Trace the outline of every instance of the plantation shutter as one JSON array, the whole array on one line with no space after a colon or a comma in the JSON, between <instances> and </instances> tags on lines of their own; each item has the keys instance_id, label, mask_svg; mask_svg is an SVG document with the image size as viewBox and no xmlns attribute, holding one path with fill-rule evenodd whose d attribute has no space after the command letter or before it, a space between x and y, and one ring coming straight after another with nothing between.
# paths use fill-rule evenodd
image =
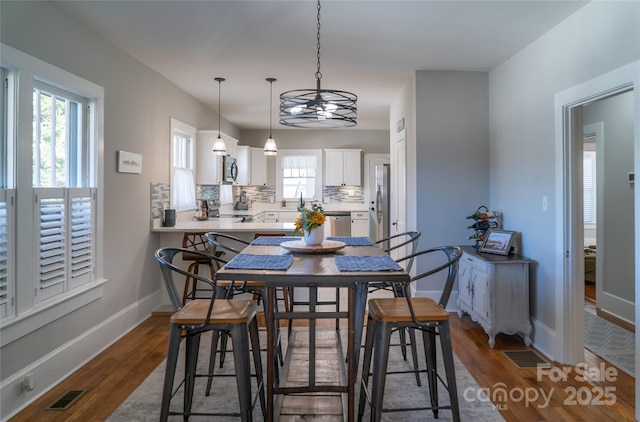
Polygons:
<instances>
[{"instance_id":1,"label":"plantation shutter","mask_svg":"<svg viewBox=\"0 0 640 422\"><path fill-rule=\"evenodd\" d=\"M42 189L34 189L36 197L36 250L38 254L36 282L36 303L62 293L66 290L65 282L67 277L66 261L67 257L66 219L67 213L65 196L66 188L44 188Z\"/></svg>"},{"instance_id":2,"label":"plantation shutter","mask_svg":"<svg viewBox=\"0 0 640 422\"><path fill-rule=\"evenodd\" d=\"M95 256L95 189L84 188L69 189L69 195L71 207L70 236L70 273L71 277L69 285L69 290L93 280Z\"/></svg>"},{"instance_id":3,"label":"plantation shutter","mask_svg":"<svg viewBox=\"0 0 640 422\"><path fill-rule=\"evenodd\" d=\"M5 189L0 189L0 319L13 315L14 299L13 291L14 281L14 271L15 265L13 257L15 248L14 239L15 224L14 217L14 203L13 199L15 190Z\"/></svg>"},{"instance_id":4,"label":"plantation shutter","mask_svg":"<svg viewBox=\"0 0 640 422\"><path fill-rule=\"evenodd\" d=\"M37 209L36 235L39 259L37 269L36 301L39 302L75 288L94 279L95 255L95 189L87 188L35 188Z\"/></svg>"}]
</instances>

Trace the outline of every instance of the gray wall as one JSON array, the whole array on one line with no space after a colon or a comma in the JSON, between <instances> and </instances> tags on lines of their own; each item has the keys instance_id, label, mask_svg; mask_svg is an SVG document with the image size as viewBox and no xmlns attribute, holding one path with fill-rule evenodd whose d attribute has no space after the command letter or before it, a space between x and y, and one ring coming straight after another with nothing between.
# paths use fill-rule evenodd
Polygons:
<instances>
[{"instance_id":1,"label":"gray wall","mask_svg":"<svg viewBox=\"0 0 640 422\"><path fill-rule=\"evenodd\" d=\"M596 176L603 183L598 185L597 198L598 204L597 229L602 232L598 239L605 239L602 244L598 243L598 255L603 257L599 262L603 264L603 277L597 281L602 284L603 291L635 303L634 220L634 185L627 181L628 172L633 171L634 165L633 125L634 100L632 91L622 94L595 102L583 108L583 124L587 125L592 123L603 122L603 139L596 142L603 143L597 147L598 154L596 160L602 163ZM611 313L618 314L617 309L604 309Z\"/></svg>"},{"instance_id":2,"label":"gray wall","mask_svg":"<svg viewBox=\"0 0 640 422\"><path fill-rule=\"evenodd\" d=\"M552 357L557 357L559 339L555 338L556 320L556 296L557 284L562 282L556 271L564 255L563 250L555 248L556 230L560 222L556 221L556 208L563 198L555 196L560 176L556 174L556 148L554 98L555 94L639 59L640 55L640 2L591 2L514 56L490 72L490 120L491 140L490 207L504 211L504 226L523 233L523 254L537 261L531 280L531 309L535 325L534 339L537 347ZM548 196L549 211L542 211L542 196Z\"/></svg>"},{"instance_id":3,"label":"gray wall","mask_svg":"<svg viewBox=\"0 0 640 422\"><path fill-rule=\"evenodd\" d=\"M481 205L488 205L489 197L489 121L488 72L442 72L418 71L416 75L416 174L418 194L416 199L417 215L416 228L421 232L420 249L443 245L475 244L466 238L473 232L466 228L471 222L465 218ZM417 284L417 290L438 290L442 288L426 280ZM417 260L417 273L427 270L428 261Z\"/></svg>"},{"instance_id":4,"label":"gray wall","mask_svg":"<svg viewBox=\"0 0 640 422\"><path fill-rule=\"evenodd\" d=\"M159 247L159 235L150 233L150 186L152 182L169 182L169 117L174 117L196 127L205 128L217 128L217 115L159 75L107 42L90 29L70 17L52 2L13 2L1 1L0 6L0 38L2 42L104 87L105 96L104 123L104 205L104 274L108 281L102 298L0 349L0 379L5 379L102 323L126 308L159 290L161 277L152 253ZM116 173L116 153L120 149L143 155L143 173L138 175ZM128 321L113 334L119 337L137 321ZM239 137L239 130L224 123L222 128L226 132ZM47 387L37 383L38 390Z\"/></svg>"}]
</instances>

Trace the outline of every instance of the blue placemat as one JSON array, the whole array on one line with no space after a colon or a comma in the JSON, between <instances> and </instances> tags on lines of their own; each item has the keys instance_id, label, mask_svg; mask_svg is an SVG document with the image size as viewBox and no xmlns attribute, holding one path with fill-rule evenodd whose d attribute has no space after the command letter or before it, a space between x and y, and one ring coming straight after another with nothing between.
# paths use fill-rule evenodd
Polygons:
<instances>
[{"instance_id":1,"label":"blue placemat","mask_svg":"<svg viewBox=\"0 0 640 422\"><path fill-rule=\"evenodd\" d=\"M404 269L399 265L388 255L374 256L350 256L336 255L334 258L336 266L340 272L353 271L401 271Z\"/></svg>"},{"instance_id":2,"label":"blue placemat","mask_svg":"<svg viewBox=\"0 0 640 422\"><path fill-rule=\"evenodd\" d=\"M372 246L373 244L368 237L327 237L327 240L330 240L344 242L346 246Z\"/></svg>"},{"instance_id":3,"label":"blue placemat","mask_svg":"<svg viewBox=\"0 0 640 422\"><path fill-rule=\"evenodd\" d=\"M244 254L239 254L226 264L224 268L237 269L268 270L285 270L290 267L294 259L292 255L266 255Z\"/></svg>"},{"instance_id":4,"label":"blue placemat","mask_svg":"<svg viewBox=\"0 0 640 422\"><path fill-rule=\"evenodd\" d=\"M252 245L279 246L281 243L289 241L297 241L303 239L300 237L295 237L291 236L287 237L265 236L264 237L260 237L252 242Z\"/></svg>"}]
</instances>

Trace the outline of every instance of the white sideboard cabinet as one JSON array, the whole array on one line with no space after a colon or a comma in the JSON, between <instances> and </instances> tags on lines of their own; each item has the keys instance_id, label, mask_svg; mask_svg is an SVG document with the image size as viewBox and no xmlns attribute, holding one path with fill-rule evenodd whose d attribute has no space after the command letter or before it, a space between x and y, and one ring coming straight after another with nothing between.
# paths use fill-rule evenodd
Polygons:
<instances>
[{"instance_id":1,"label":"white sideboard cabinet","mask_svg":"<svg viewBox=\"0 0 640 422\"><path fill-rule=\"evenodd\" d=\"M477 252L475 247L463 246L463 254L459 262L458 277L458 315L468 314L472 320L480 324L489 337L489 345L492 349L495 344L495 337L497 333L514 334L522 334L526 346L531 345L531 334L532 326L530 321L529 306L529 259L519 255L510 255L506 256Z\"/></svg>"}]
</instances>

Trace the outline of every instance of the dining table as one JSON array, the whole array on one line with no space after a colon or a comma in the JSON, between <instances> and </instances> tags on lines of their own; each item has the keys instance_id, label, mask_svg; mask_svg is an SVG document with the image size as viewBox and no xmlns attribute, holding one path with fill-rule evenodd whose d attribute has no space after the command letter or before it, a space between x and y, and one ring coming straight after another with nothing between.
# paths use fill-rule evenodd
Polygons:
<instances>
[{"instance_id":1,"label":"dining table","mask_svg":"<svg viewBox=\"0 0 640 422\"><path fill-rule=\"evenodd\" d=\"M266 421L275 421L274 407L274 396L279 395L318 392L338 392L346 396L346 420L355 421L355 387L364 325L369 283L382 281L403 283L409 281L410 275L380 248L376 247L368 238L358 237L327 238L319 245L306 245L300 238L288 237L257 238L216 273L215 279L241 283L249 281L265 283L265 321L267 333L266 358ZM281 319L305 319L309 321L309 377L306 385L285 386L278 383L277 362L274 358L279 330L274 329ZM319 318L347 318L346 385L343 381L331 386L316 381L316 372L314 343L316 323ZM282 287L309 288L309 306L303 310L278 310L275 290ZM321 310L316 307L317 288L348 288L347 309L341 312Z\"/></svg>"}]
</instances>

